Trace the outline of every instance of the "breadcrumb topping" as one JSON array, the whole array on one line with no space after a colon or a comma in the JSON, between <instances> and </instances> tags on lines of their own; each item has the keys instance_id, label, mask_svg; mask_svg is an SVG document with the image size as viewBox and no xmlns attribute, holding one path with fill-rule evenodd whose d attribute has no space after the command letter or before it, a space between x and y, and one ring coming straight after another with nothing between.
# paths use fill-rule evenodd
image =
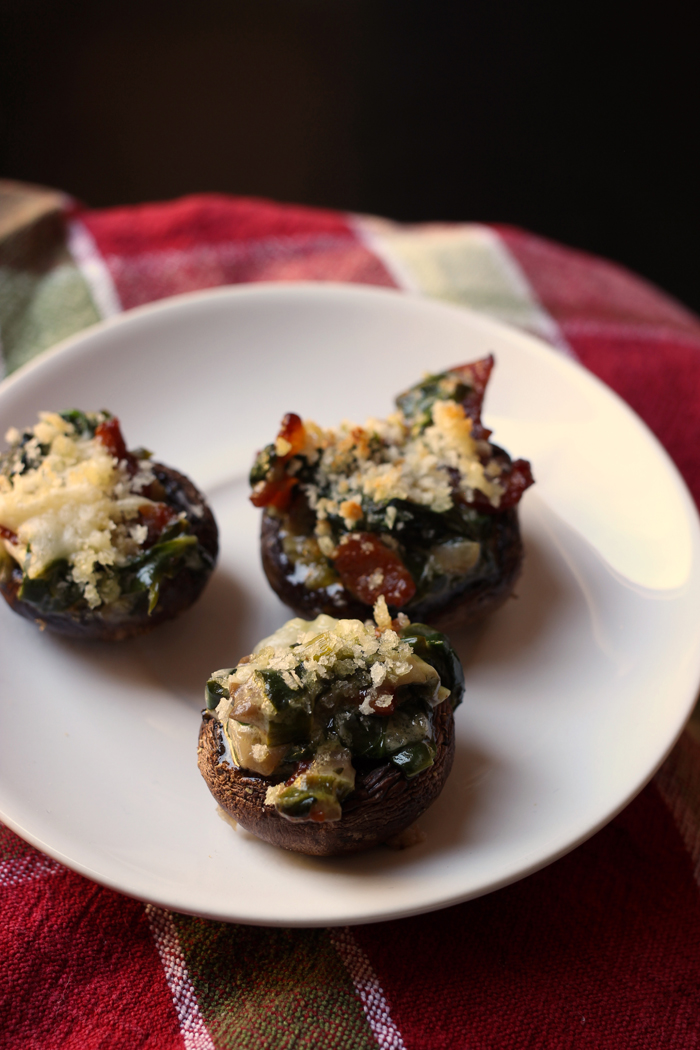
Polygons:
<instances>
[{"instance_id":1,"label":"breadcrumb topping","mask_svg":"<svg viewBox=\"0 0 700 1050\"><path fill-rule=\"evenodd\" d=\"M402 413L394 413L385 420L369 419L363 428L345 420L337 430L323 430L310 421L304 421L304 427L318 457L314 484L304 485L308 500L320 523L330 516L341 516L348 530L354 529L363 517L362 498L380 504L399 499L423 505L437 513L448 511L454 504L455 485L468 502L479 489L497 509L503 492L493 465L482 465L480 444L472 435L472 423L462 405L453 400L435 401L431 424L417 435ZM386 526L391 530L397 510L392 506L386 509Z\"/></svg>"},{"instance_id":2,"label":"breadcrumb topping","mask_svg":"<svg viewBox=\"0 0 700 1050\"><path fill-rule=\"evenodd\" d=\"M399 678L408 673L411 665L412 648L390 627L379 612L383 627L379 631L372 621L363 622L352 619L336 619L324 614L311 621L295 618L289 621L277 632L259 643L247 663L239 665L230 677L230 684L243 684L258 671L268 670L280 672L289 688L293 690L307 688L317 680L348 677L358 670L369 670L374 685L380 685L386 677ZM386 602L382 603L388 617Z\"/></svg>"}]
</instances>

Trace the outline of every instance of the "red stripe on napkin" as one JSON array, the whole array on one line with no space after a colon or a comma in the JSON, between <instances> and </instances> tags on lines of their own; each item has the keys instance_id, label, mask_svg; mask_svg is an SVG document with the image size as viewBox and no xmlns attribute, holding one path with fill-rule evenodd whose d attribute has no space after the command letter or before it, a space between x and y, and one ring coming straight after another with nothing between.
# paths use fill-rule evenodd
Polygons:
<instances>
[{"instance_id":1,"label":"red stripe on napkin","mask_svg":"<svg viewBox=\"0 0 700 1050\"><path fill-rule=\"evenodd\" d=\"M381 261L360 242L347 219L339 213L251 199L200 194L164 204L151 204L78 214L94 238L99 253L105 261L124 309L176 294L206 288L246 282L316 280L363 283L395 287L395 283Z\"/></svg>"},{"instance_id":2,"label":"red stripe on napkin","mask_svg":"<svg viewBox=\"0 0 700 1050\"><path fill-rule=\"evenodd\" d=\"M169 991L141 904L102 888L63 868L29 883L0 891L5 922L0 929L0 956L3 960L0 999L0 1044L4 1050L136 1050L182 1050L183 1043Z\"/></svg>"},{"instance_id":3,"label":"red stripe on napkin","mask_svg":"<svg viewBox=\"0 0 700 1050\"><path fill-rule=\"evenodd\" d=\"M688 854L655 787L648 787L625 811L587 843L557 863L511 887L456 908L408 920L354 929L354 935L368 954L390 1006L392 1017L410 1050L558 1050L570 1046L582 1050L689 1050L698 1046L697 997L700 986L700 904Z\"/></svg>"},{"instance_id":4,"label":"red stripe on napkin","mask_svg":"<svg viewBox=\"0 0 700 1050\"><path fill-rule=\"evenodd\" d=\"M700 339L700 320L681 304L652 284L615 263L550 241L520 229L506 226L495 226L496 230L525 273L541 303L569 335L568 325L607 323L613 325L656 326L673 330Z\"/></svg>"},{"instance_id":5,"label":"red stripe on napkin","mask_svg":"<svg viewBox=\"0 0 700 1050\"><path fill-rule=\"evenodd\" d=\"M348 223L341 213L295 205L282 205L268 200L209 194L197 194L166 202L117 207L84 213L81 217L85 219L94 235L99 237L100 249L107 254L132 255L143 252L170 249L184 250L231 241L250 241L273 236L282 237L327 234L348 235Z\"/></svg>"}]
</instances>

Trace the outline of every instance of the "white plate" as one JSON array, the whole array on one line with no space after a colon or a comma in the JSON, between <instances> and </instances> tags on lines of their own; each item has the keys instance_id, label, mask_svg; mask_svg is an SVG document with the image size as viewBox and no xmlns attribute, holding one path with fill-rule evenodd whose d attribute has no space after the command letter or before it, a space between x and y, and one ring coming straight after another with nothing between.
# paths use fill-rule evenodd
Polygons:
<instances>
[{"instance_id":1,"label":"white plate","mask_svg":"<svg viewBox=\"0 0 700 1050\"><path fill-rule=\"evenodd\" d=\"M219 290L168 300L95 327L44 356L0 387L0 428L30 423L40 408L108 407L121 417L128 442L155 449L159 458L185 471L207 492L221 528L222 560L201 602L178 621L139 641L114 647L75 644L40 633L1 604L0 613L0 817L28 841L86 876L146 901L213 918L263 924L306 925L364 922L442 907L504 886L560 856L598 829L640 789L670 748L690 711L700 674L700 537L695 509L673 465L635 415L589 373L534 339L465 311L387 291L332 285L272 285ZM455 639L464 656L468 694L458 713L455 769L440 799L422 819L426 842L399 854L384 848L346 859L311 859L273 849L224 823L197 770L195 756L202 688L209 671L233 663L289 616L265 583L257 552L258 514L247 501L246 475L253 453L273 437L282 414L292 410L326 424L388 413L394 395L425 372L479 357L490 350L498 357L484 418L513 455L532 458L537 484L522 500L526 569L515 600L479 630Z\"/></svg>"}]
</instances>

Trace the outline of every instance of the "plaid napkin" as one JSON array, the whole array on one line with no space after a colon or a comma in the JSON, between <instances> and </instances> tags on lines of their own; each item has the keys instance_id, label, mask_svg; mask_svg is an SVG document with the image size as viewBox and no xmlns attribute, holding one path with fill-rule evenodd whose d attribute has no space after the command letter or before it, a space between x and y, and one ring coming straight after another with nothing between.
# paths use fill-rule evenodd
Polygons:
<instances>
[{"instance_id":1,"label":"plaid napkin","mask_svg":"<svg viewBox=\"0 0 700 1050\"><path fill-rule=\"evenodd\" d=\"M140 904L89 882L42 855L0 825L0 1048L18 1050L291 1048L446 1050L553 1048L676 1050L700 1047L700 730L692 723L652 783L607 827L564 859L508 888L469 903L425 916L362 927L325 930L269 929L211 922ZM700 321L675 301L620 267L512 228L470 224L404 226L380 219L216 195L196 196L168 203L90 211L52 190L0 183L0 323L4 368L8 373L60 339L130 307L189 290L239 282L314 279L386 285L466 305L536 333L595 372L631 404L663 442L700 501Z\"/></svg>"}]
</instances>

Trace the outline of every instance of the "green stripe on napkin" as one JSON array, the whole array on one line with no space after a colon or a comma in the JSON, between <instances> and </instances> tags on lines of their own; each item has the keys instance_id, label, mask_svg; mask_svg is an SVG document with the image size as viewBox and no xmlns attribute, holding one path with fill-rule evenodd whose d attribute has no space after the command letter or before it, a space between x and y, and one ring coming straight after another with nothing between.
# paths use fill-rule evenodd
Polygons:
<instances>
[{"instance_id":1,"label":"green stripe on napkin","mask_svg":"<svg viewBox=\"0 0 700 1050\"><path fill-rule=\"evenodd\" d=\"M252 1050L332 1047L336 1050L376 1050L376 1043L348 975L324 930L263 928L224 924L173 914L175 926L204 1022L217 1048Z\"/></svg>"},{"instance_id":2,"label":"green stripe on napkin","mask_svg":"<svg viewBox=\"0 0 700 1050\"><path fill-rule=\"evenodd\" d=\"M9 373L57 342L100 320L87 284L66 248L65 213L67 199L60 193L0 180L0 334L4 372Z\"/></svg>"}]
</instances>

